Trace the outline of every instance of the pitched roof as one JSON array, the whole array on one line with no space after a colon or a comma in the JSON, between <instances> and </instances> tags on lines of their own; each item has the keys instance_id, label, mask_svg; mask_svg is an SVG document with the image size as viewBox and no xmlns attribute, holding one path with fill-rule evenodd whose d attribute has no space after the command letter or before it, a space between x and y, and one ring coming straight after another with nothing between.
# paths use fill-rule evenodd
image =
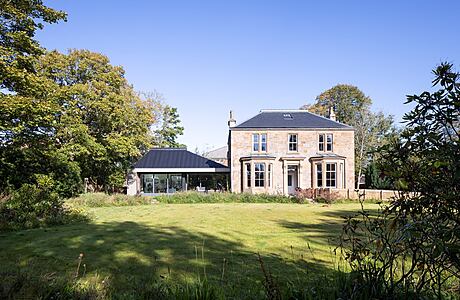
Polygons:
<instances>
[{"instance_id":1,"label":"pitched roof","mask_svg":"<svg viewBox=\"0 0 460 300\"><path fill-rule=\"evenodd\" d=\"M347 125L309 112L305 110L262 110L259 114L233 128L310 128L315 129L319 128L346 129L352 129L352 127Z\"/></svg>"},{"instance_id":2,"label":"pitched roof","mask_svg":"<svg viewBox=\"0 0 460 300\"><path fill-rule=\"evenodd\" d=\"M182 148L156 148L148 151L134 166L134 168L228 168L223 165L211 160L186 150Z\"/></svg>"},{"instance_id":3,"label":"pitched roof","mask_svg":"<svg viewBox=\"0 0 460 300\"><path fill-rule=\"evenodd\" d=\"M215 158L222 159L226 159L227 158L228 146L224 146L210 151L204 154L205 157L212 159L217 159Z\"/></svg>"}]
</instances>

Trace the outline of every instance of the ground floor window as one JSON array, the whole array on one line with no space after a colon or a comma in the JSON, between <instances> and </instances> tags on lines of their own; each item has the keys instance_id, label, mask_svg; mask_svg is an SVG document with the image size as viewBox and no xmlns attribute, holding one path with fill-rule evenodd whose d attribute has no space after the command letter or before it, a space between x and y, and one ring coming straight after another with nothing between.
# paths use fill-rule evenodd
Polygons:
<instances>
[{"instance_id":1,"label":"ground floor window","mask_svg":"<svg viewBox=\"0 0 460 300\"><path fill-rule=\"evenodd\" d=\"M255 163L255 187L264 187L265 185L265 163Z\"/></svg>"},{"instance_id":2,"label":"ground floor window","mask_svg":"<svg viewBox=\"0 0 460 300\"><path fill-rule=\"evenodd\" d=\"M271 186L272 176L271 178L272 172L272 164L268 164L268 168L267 181L267 186L269 187Z\"/></svg>"},{"instance_id":3,"label":"ground floor window","mask_svg":"<svg viewBox=\"0 0 460 300\"><path fill-rule=\"evenodd\" d=\"M211 174L196 173L194 174L187 174L187 190L197 190L197 188L206 190L210 190L223 191L227 190L228 180L229 177L228 174L217 173Z\"/></svg>"},{"instance_id":4,"label":"ground floor window","mask_svg":"<svg viewBox=\"0 0 460 300\"><path fill-rule=\"evenodd\" d=\"M249 163L250 164L246 164L246 183L247 187L251 187L251 164Z\"/></svg>"},{"instance_id":5,"label":"ground floor window","mask_svg":"<svg viewBox=\"0 0 460 300\"><path fill-rule=\"evenodd\" d=\"M336 187L336 163L326 163L326 187Z\"/></svg>"},{"instance_id":6,"label":"ground floor window","mask_svg":"<svg viewBox=\"0 0 460 300\"><path fill-rule=\"evenodd\" d=\"M196 190L198 187L201 190L210 190L223 191L228 189L228 174L224 173L185 173L171 174L163 173L149 174L145 173L141 175L141 189L144 194L152 194L173 193L188 190Z\"/></svg>"},{"instance_id":7,"label":"ground floor window","mask_svg":"<svg viewBox=\"0 0 460 300\"><path fill-rule=\"evenodd\" d=\"M153 189L154 187L153 185L154 181L153 174L145 174L144 173L143 178L142 186L144 193L153 193Z\"/></svg>"},{"instance_id":8,"label":"ground floor window","mask_svg":"<svg viewBox=\"0 0 460 300\"><path fill-rule=\"evenodd\" d=\"M321 163L317 163L319 164L316 164L316 185L319 189L320 188L323 186L323 180L322 176L323 176L322 168L322 164Z\"/></svg>"}]
</instances>

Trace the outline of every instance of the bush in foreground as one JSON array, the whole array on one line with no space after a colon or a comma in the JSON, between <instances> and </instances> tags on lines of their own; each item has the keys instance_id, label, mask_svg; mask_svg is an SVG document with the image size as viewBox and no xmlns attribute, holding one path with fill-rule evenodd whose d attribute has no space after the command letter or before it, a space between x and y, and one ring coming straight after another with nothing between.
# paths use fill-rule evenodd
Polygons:
<instances>
[{"instance_id":1,"label":"bush in foreground","mask_svg":"<svg viewBox=\"0 0 460 300\"><path fill-rule=\"evenodd\" d=\"M65 202L73 206L99 207L116 206L125 206L146 205L159 202L161 203L176 204L211 203L304 203L303 199L278 195L258 194L217 193L179 192L180 193L151 196L130 196L122 194L113 194L111 195L103 193L87 193L68 200Z\"/></svg>"},{"instance_id":2,"label":"bush in foreground","mask_svg":"<svg viewBox=\"0 0 460 300\"><path fill-rule=\"evenodd\" d=\"M111 194L111 195L103 193L85 193L77 197L69 199L65 202L73 206L101 207L114 206L125 206L144 205L151 204L155 201L152 197L138 196L130 196L123 194Z\"/></svg>"},{"instance_id":3,"label":"bush in foreground","mask_svg":"<svg viewBox=\"0 0 460 300\"><path fill-rule=\"evenodd\" d=\"M197 203L300 203L300 199L279 195L257 194L253 194L243 193L239 194L235 193L209 193L187 192L177 193L170 195L160 195L153 198L162 203L178 204Z\"/></svg>"},{"instance_id":4,"label":"bush in foreground","mask_svg":"<svg viewBox=\"0 0 460 300\"><path fill-rule=\"evenodd\" d=\"M9 195L4 195L0 200L0 231L24 229L45 226L71 223L86 220L86 216L77 210L65 206L63 201L59 198L58 194L54 192L48 187L44 187L28 184L24 184L21 188L13 192Z\"/></svg>"}]
</instances>

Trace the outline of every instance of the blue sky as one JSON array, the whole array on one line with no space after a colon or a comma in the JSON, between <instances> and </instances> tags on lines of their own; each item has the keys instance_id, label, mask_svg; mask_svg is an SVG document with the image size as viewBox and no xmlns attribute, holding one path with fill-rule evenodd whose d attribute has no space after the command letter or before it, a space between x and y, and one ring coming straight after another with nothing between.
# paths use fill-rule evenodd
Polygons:
<instances>
[{"instance_id":1,"label":"blue sky","mask_svg":"<svg viewBox=\"0 0 460 300\"><path fill-rule=\"evenodd\" d=\"M186 132L179 140L193 150L197 147L203 150L225 145L227 138L227 122L229 110L233 110L238 122L242 122L265 108L297 108L306 103L312 103L321 92L339 83L354 84L373 100L373 109L394 115L397 121L411 108L403 104L406 94L419 93L430 88L431 71L438 63L448 60L460 66L460 43L458 21L460 10L460 1L259 1L251 0L235 1L146 1L86 0L70 1L44 0L47 5L68 12L68 22L48 26L36 36L44 47L64 52L72 48L84 48L107 55L113 64L123 66L128 80L137 91L160 91L172 106L177 107Z\"/></svg>"}]
</instances>

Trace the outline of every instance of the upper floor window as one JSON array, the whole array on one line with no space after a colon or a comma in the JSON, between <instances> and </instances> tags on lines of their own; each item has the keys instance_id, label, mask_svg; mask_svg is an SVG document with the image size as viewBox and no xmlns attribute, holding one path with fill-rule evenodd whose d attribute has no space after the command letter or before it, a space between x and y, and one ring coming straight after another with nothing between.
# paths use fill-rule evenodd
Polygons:
<instances>
[{"instance_id":1,"label":"upper floor window","mask_svg":"<svg viewBox=\"0 0 460 300\"><path fill-rule=\"evenodd\" d=\"M296 134L289 134L288 139L288 150L290 151L294 151L294 152L298 151L298 135Z\"/></svg>"},{"instance_id":2,"label":"upper floor window","mask_svg":"<svg viewBox=\"0 0 460 300\"><path fill-rule=\"evenodd\" d=\"M325 151L329 151L329 152L333 151L333 134L319 134L318 146L318 150L321 152Z\"/></svg>"},{"instance_id":3,"label":"upper floor window","mask_svg":"<svg viewBox=\"0 0 460 300\"><path fill-rule=\"evenodd\" d=\"M260 152L258 151L265 152L267 151L267 134L265 133L260 134L256 133L252 135L252 148L254 152Z\"/></svg>"},{"instance_id":4,"label":"upper floor window","mask_svg":"<svg viewBox=\"0 0 460 300\"><path fill-rule=\"evenodd\" d=\"M265 163L255 163L255 187L264 187L265 185Z\"/></svg>"},{"instance_id":5,"label":"upper floor window","mask_svg":"<svg viewBox=\"0 0 460 300\"><path fill-rule=\"evenodd\" d=\"M253 134L253 151L257 151L258 153L259 149L259 134Z\"/></svg>"},{"instance_id":6,"label":"upper floor window","mask_svg":"<svg viewBox=\"0 0 460 300\"><path fill-rule=\"evenodd\" d=\"M331 134L326 134L326 151L333 151L333 135Z\"/></svg>"},{"instance_id":7,"label":"upper floor window","mask_svg":"<svg viewBox=\"0 0 460 300\"><path fill-rule=\"evenodd\" d=\"M261 145L260 143L260 148L262 152L266 152L267 150L267 134L262 134L260 135L260 139Z\"/></svg>"}]
</instances>

